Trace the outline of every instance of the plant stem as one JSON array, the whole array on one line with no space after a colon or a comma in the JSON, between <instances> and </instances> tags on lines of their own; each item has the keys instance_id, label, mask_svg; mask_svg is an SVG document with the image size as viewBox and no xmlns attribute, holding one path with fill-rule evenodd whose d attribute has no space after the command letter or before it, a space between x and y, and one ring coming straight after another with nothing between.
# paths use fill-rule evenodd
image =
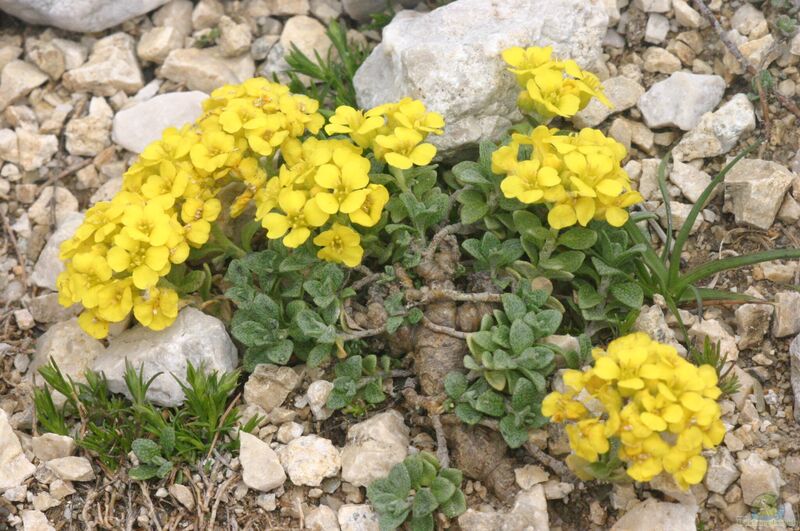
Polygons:
<instances>
[{"instance_id":1,"label":"plant stem","mask_svg":"<svg viewBox=\"0 0 800 531\"><path fill-rule=\"evenodd\" d=\"M539 254L539 263L548 259L549 259L556 247L556 244L559 233L558 229L551 228L548 237L545 242Z\"/></svg>"},{"instance_id":2,"label":"plant stem","mask_svg":"<svg viewBox=\"0 0 800 531\"><path fill-rule=\"evenodd\" d=\"M391 166L390 167L390 172L395 178L397 184L401 191L404 192L409 190L408 187L404 172L404 170Z\"/></svg>"},{"instance_id":3,"label":"plant stem","mask_svg":"<svg viewBox=\"0 0 800 531\"><path fill-rule=\"evenodd\" d=\"M246 252L227 237L219 224L213 223L211 231L215 242L228 254L235 258L241 258L245 256Z\"/></svg>"}]
</instances>

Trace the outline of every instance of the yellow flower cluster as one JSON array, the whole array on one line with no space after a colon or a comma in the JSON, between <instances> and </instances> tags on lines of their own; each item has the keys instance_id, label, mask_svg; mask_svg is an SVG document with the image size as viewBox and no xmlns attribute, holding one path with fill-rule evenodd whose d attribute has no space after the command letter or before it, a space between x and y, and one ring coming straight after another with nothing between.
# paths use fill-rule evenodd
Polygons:
<instances>
[{"instance_id":1,"label":"yellow flower cluster","mask_svg":"<svg viewBox=\"0 0 800 531\"><path fill-rule=\"evenodd\" d=\"M631 188L629 177L620 164L626 155L626 148L614 139L606 137L600 130L586 128L577 133L562 134L556 129L538 125L530 134L514 134L510 143L494 152L492 159L492 168L495 173L508 175L501 183L501 189L505 197L517 199L526 204L544 203L549 205L548 223L551 227L559 229L578 224L585 226L593 219L604 220L616 227L622 226L630 216L626 208L643 200L642 196Z\"/></svg>"},{"instance_id":2,"label":"yellow flower cluster","mask_svg":"<svg viewBox=\"0 0 800 531\"><path fill-rule=\"evenodd\" d=\"M97 339L107 336L110 323L123 321L132 311L138 322L157 331L170 325L178 314L179 294L159 282L174 265L187 261L191 247L200 247L210 239L211 225L221 213L222 205L216 197L223 187L238 181L243 190L230 206L231 217L239 216L252 202L270 240L281 238L287 247L299 247L318 229L330 222L330 226L313 238L319 258L355 267L362 259L361 237L350 225L375 226L390 195L384 186L369 182L370 161L364 155L364 149L371 149L375 157L401 170L431 162L436 149L423 141L430 132L441 134L442 116L426 112L422 103L408 99L364 112L341 106L325 128L328 135L345 134L340 139L317 138L325 123L316 100L291 93L287 87L258 77L237 85L220 87L204 103L202 117L192 126L166 129L161 139L149 145L125 174L122 191L110 201L98 203L87 211L85 219L72 238L61 244L60 257L65 263L65 270L58 278L59 300L65 307L80 302L85 309L78 319L82 328ZM273 170L278 155L283 164Z\"/></svg>"},{"instance_id":3,"label":"yellow flower cluster","mask_svg":"<svg viewBox=\"0 0 800 531\"><path fill-rule=\"evenodd\" d=\"M523 89L518 96L518 105L522 110L534 113L545 122L556 116L570 118L586 107L592 98L596 98L609 108L611 105L605 96L599 79L593 74L583 70L572 60L557 61L552 58L552 47L532 47L525 49L518 47L513 47L503 51L502 57L509 66L508 70L514 74L519 85Z\"/></svg>"},{"instance_id":4,"label":"yellow flower cluster","mask_svg":"<svg viewBox=\"0 0 800 531\"><path fill-rule=\"evenodd\" d=\"M564 373L565 393L553 392L543 399L542 413L556 423L569 421L566 430L574 455L567 461L579 472L582 464L595 463L612 448L610 440L617 439L619 443L618 457L627 464L626 473L636 481L649 481L664 471L672 475L678 485L684 489L701 482L707 470L707 463L701 452L719 445L725 433L717 400L721 393L715 369L711 365L696 366L682 358L673 347L655 342L645 333L634 333L612 341L606 350L594 349L595 367L584 371L569 370Z\"/></svg>"}]
</instances>

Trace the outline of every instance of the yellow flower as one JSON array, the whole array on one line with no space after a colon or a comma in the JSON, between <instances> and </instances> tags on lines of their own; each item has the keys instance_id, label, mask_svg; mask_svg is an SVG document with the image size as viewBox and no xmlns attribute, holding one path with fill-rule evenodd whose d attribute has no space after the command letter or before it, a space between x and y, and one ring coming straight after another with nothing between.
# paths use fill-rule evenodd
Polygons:
<instances>
[{"instance_id":1,"label":"yellow flower","mask_svg":"<svg viewBox=\"0 0 800 531\"><path fill-rule=\"evenodd\" d=\"M536 70L552 62L552 46L545 47L531 47L527 48L515 47L509 48L503 51L501 55L504 61L512 67L507 69L516 75L518 83L524 88L528 80Z\"/></svg>"},{"instance_id":2,"label":"yellow flower","mask_svg":"<svg viewBox=\"0 0 800 531\"><path fill-rule=\"evenodd\" d=\"M224 165L235 148L235 138L221 131L208 131L201 136L201 142L193 145L190 151L191 161L196 167L208 172L213 172Z\"/></svg>"},{"instance_id":3,"label":"yellow flower","mask_svg":"<svg viewBox=\"0 0 800 531\"><path fill-rule=\"evenodd\" d=\"M664 469L672 475L676 482L682 489L686 490L692 485L699 484L703 479L707 470L707 462L704 457L696 454L686 453L673 447L663 459L663 463Z\"/></svg>"},{"instance_id":4,"label":"yellow flower","mask_svg":"<svg viewBox=\"0 0 800 531\"><path fill-rule=\"evenodd\" d=\"M280 192L277 204L284 213L267 213L262 220L262 226L267 229L267 238L272 239L283 238L283 244L290 248L296 248L306 241L311 233L311 228L322 226L330 216L320 209L315 200L308 200L304 192L285 189Z\"/></svg>"},{"instance_id":5,"label":"yellow flower","mask_svg":"<svg viewBox=\"0 0 800 531\"><path fill-rule=\"evenodd\" d=\"M333 152L332 163L325 164L318 169L315 179L316 184L330 191L320 192L314 195L318 205L326 213L331 215L341 212L347 214L354 212L362 206L369 192L366 187L369 183L370 162L365 158L342 149L338 149Z\"/></svg>"},{"instance_id":6,"label":"yellow flower","mask_svg":"<svg viewBox=\"0 0 800 531\"><path fill-rule=\"evenodd\" d=\"M116 272L131 271L134 285L140 289L146 289L153 286L157 283L160 276L166 275L169 270L170 264L169 260L170 252L166 246L151 247L138 241L126 237L122 233L115 238L115 245L108 252L107 257L109 266Z\"/></svg>"},{"instance_id":7,"label":"yellow flower","mask_svg":"<svg viewBox=\"0 0 800 531\"><path fill-rule=\"evenodd\" d=\"M368 193L361 207L349 213L349 217L352 222L365 227L371 227L377 224L381 217L384 207L389 199L389 192L383 185L377 184L370 184L368 187Z\"/></svg>"},{"instance_id":8,"label":"yellow flower","mask_svg":"<svg viewBox=\"0 0 800 531\"><path fill-rule=\"evenodd\" d=\"M129 279L116 280L104 286L98 293L98 305L95 311L96 314L103 319L110 322L120 322L130 313L133 303L133 295L130 278Z\"/></svg>"},{"instance_id":9,"label":"yellow flower","mask_svg":"<svg viewBox=\"0 0 800 531\"><path fill-rule=\"evenodd\" d=\"M321 247L317 254L318 258L328 261L338 263L342 263L350 267L355 267L361 262L363 255L363 250L360 244L360 236L356 231L349 227L334 223L330 229L321 233L313 239L313 243Z\"/></svg>"},{"instance_id":10,"label":"yellow flower","mask_svg":"<svg viewBox=\"0 0 800 531\"><path fill-rule=\"evenodd\" d=\"M403 127L396 127L392 135L379 135L374 139L377 146L381 148L380 152L384 160L391 166L401 169L410 169L413 165L422 166L430 163L436 153L436 148L431 144L423 143L423 135L416 130Z\"/></svg>"},{"instance_id":11,"label":"yellow flower","mask_svg":"<svg viewBox=\"0 0 800 531\"><path fill-rule=\"evenodd\" d=\"M566 426L566 432L572 448L576 455L590 462L596 462L601 454L605 454L610 448L608 440L606 436L603 423L595 419L586 419Z\"/></svg>"},{"instance_id":12,"label":"yellow flower","mask_svg":"<svg viewBox=\"0 0 800 531\"><path fill-rule=\"evenodd\" d=\"M97 315L95 311L89 310L85 310L79 315L78 320L79 326L89 335L97 339L105 338L108 334L109 327L109 323Z\"/></svg>"},{"instance_id":13,"label":"yellow flower","mask_svg":"<svg viewBox=\"0 0 800 531\"><path fill-rule=\"evenodd\" d=\"M641 442L641 444L634 446L624 446L620 452L623 459L630 462L627 468L627 474L636 481L642 482L649 481L661 473L663 469L662 460L665 455L671 450L669 446L658 434L652 434Z\"/></svg>"},{"instance_id":14,"label":"yellow flower","mask_svg":"<svg viewBox=\"0 0 800 531\"><path fill-rule=\"evenodd\" d=\"M541 165L539 161L534 159L518 163L510 174L501 183L501 189L504 195L509 198L515 198L526 204L536 203L542 200L544 196L543 188L553 187L561 183L558 171L554 168Z\"/></svg>"},{"instance_id":15,"label":"yellow flower","mask_svg":"<svg viewBox=\"0 0 800 531\"><path fill-rule=\"evenodd\" d=\"M179 299L178 295L174 290L167 288L158 288L152 287L135 298L133 307L134 315L139 322L145 326L153 330L162 330L172 324L177 316L178 312L178 303Z\"/></svg>"},{"instance_id":16,"label":"yellow flower","mask_svg":"<svg viewBox=\"0 0 800 531\"><path fill-rule=\"evenodd\" d=\"M541 409L542 415L550 418L552 422L563 422L566 420L577 420L585 417L588 412L585 406L573 398L573 395L556 392L552 392L543 399Z\"/></svg>"},{"instance_id":17,"label":"yellow flower","mask_svg":"<svg viewBox=\"0 0 800 531\"><path fill-rule=\"evenodd\" d=\"M364 116L364 113L349 106L338 106L334 115L329 118L329 123L324 127L325 131L328 135L343 134L347 134L362 148L368 148L378 131L384 124L384 117L375 115L368 117Z\"/></svg>"}]
</instances>

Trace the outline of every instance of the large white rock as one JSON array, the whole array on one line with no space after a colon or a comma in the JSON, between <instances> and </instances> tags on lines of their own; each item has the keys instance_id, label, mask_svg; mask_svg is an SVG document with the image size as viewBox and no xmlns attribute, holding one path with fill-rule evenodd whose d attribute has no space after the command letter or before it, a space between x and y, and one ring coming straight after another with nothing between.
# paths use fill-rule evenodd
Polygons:
<instances>
[{"instance_id":1,"label":"large white rock","mask_svg":"<svg viewBox=\"0 0 800 531\"><path fill-rule=\"evenodd\" d=\"M661 502L653 498L649 498L639 503L618 519L611 531L631 531L638 530L659 531L679 531L694 530L698 507L693 505Z\"/></svg>"},{"instance_id":2,"label":"large white rock","mask_svg":"<svg viewBox=\"0 0 800 531\"><path fill-rule=\"evenodd\" d=\"M72 237L77 228L82 224L84 217L83 213L72 213L67 215L64 219L58 226L57 230L51 235L39 256L34 268L31 279L33 283L42 288L46 288L55 291L57 277L64 269L63 263L59 258L59 246L66 240Z\"/></svg>"},{"instance_id":3,"label":"large white rock","mask_svg":"<svg viewBox=\"0 0 800 531\"><path fill-rule=\"evenodd\" d=\"M278 457L274 450L266 443L254 435L241 431L239 432L240 450L239 458L242 466L242 480L249 488L266 492L280 487L286 479L286 475Z\"/></svg>"},{"instance_id":4,"label":"large white rock","mask_svg":"<svg viewBox=\"0 0 800 531\"><path fill-rule=\"evenodd\" d=\"M517 496L513 507L507 512L476 510L471 508L457 518L461 529L473 531L549 531L549 517L546 498L543 485L539 484L520 492Z\"/></svg>"},{"instance_id":5,"label":"large white rock","mask_svg":"<svg viewBox=\"0 0 800 531\"><path fill-rule=\"evenodd\" d=\"M750 225L765 230L771 227L780 208L786 192L792 185L794 174L784 166L772 161L756 159L742 159L727 173L724 180L726 196L726 210L733 212L737 223Z\"/></svg>"},{"instance_id":6,"label":"large white rock","mask_svg":"<svg viewBox=\"0 0 800 531\"><path fill-rule=\"evenodd\" d=\"M139 326L127 330L112 340L104 353L94 360L93 370L104 373L108 381L109 389L114 392L128 394L123 378L127 360L138 370L142 366L145 381L159 373L148 390L147 398L156 404L172 407L182 404L185 397L176 377L185 382L186 367L189 363L206 371L228 372L234 370L238 363L237 351L220 320L191 307L185 307L179 314L175 322L169 327L161 331L155 331Z\"/></svg>"},{"instance_id":7,"label":"large white rock","mask_svg":"<svg viewBox=\"0 0 800 531\"><path fill-rule=\"evenodd\" d=\"M638 106L648 127L657 128L670 126L688 130L692 129L700 120L704 113L712 111L721 100L725 90L726 84L722 77L714 75L701 75L681 71L674 73L668 78L652 85L648 91L639 99Z\"/></svg>"},{"instance_id":8,"label":"large white rock","mask_svg":"<svg viewBox=\"0 0 800 531\"><path fill-rule=\"evenodd\" d=\"M45 513L39 510L24 510L22 513L22 522L24 531L55 531L55 527L51 525Z\"/></svg>"},{"instance_id":9,"label":"large white rock","mask_svg":"<svg viewBox=\"0 0 800 531\"><path fill-rule=\"evenodd\" d=\"M406 459L409 442L409 428L404 424L402 415L393 409L374 416L363 422L354 425L349 428L347 434L347 443L342 452L342 479L356 486L366 486L375 480L387 476L392 467Z\"/></svg>"},{"instance_id":10,"label":"large white rock","mask_svg":"<svg viewBox=\"0 0 800 531\"><path fill-rule=\"evenodd\" d=\"M780 496L780 489L785 483L778 468L767 462L756 453L750 453L746 459L740 459L738 465L741 475L739 482L742 489L742 497L745 504L752 505L761 495L772 494L776 496Z\"/></svg>"},{"instance_id":11,"label":"large white rock","mask_svg":"<svg viewBox=\"0 0 800 531\"><path fill-rule=\"evenodd\" d=\"M46 465L60 479L67 481L90 481L96 478L90 460L84 457L70 456L49 460Z\"/></svg>"},{"instance_id":12,"label":"large white rock","mask_svg":"<svg viewBox=\"0 0 800 531\"><path fill-rule=\"evenodd\" d=\"M341 468L341 458L339 450L334 446L330 440L314 435L307 435L293 440L284 447L278 450L278 455L282 464L292 483L299 486L303 485L315 487L319 487L323 479L336 476Z\"/></svg>"},{"instance_id":13,"label":"large white rock","mask_svg":"<svg viewBox=\"0 0 800 531\"><path fill-rule=\"evenodd\" d=\"M0 9L29 23L52 26L71 31L91 33L101 31L148 12L164 4L168 0L0 0Z\"/></svg>"},{"instance_id":14,"label":"large white rock","mask_svg":"<svg viewBox=\"0 0 800 531\"><path fill-rule=\"evenodd\" d=\"M191 124L202 115L202 102L209 97L206 93L196 91L163 94L120 111L114 117L112 129L112 140L117 144L132 152L140 153L150 143L161 138L163 130L169 127L179 128L185 124Z\"/></svg>"},{"instance_id":15,"label":"large white rock","mask_svg":"<svg viewBox=\"0 0 800 531\"><path fill-rule=\"evenodd\" d=\"M7 64L2 70L2 75L0 75L0 112L10 104L26 95L38 86L46 82L49 77L36 67L26 62L19 60L14 60Z\"/></svg>"},{"instance_id":16,"label":"large white rock","mask_svg":"<svg viewBox=\"0 0 800 531\"><path fill-rule=\"evenodd\" d=\"M6 412L0 407L0 493L4 491L18 486L36 471L36 467L28 460L23 451L19 439L11 427Z\"/></svg>"},{"instance_id":17,"label":"large white rock","mask_svg":"<svg viewBox=\"0 0 800 531\"><path fill-rule=\"evenodd\" d=\"M674 160L687 161L718 156L727 153L733 148L744 133L754 130L756 124L753 105L745 94L739 93L713 113L707 113L703 115L699 123L683 137L673 151Z\"/></svg>"},{"instance_id":18,"label":"large white rock","mask_svg":"<svg viewBox=\"0 0 800 531\"><path fill-rule=\"evenodd\" d=\"M601 2L588 2L584 0L458 0L426 14L409 11L400 12L383 31L383 39L357 71L354 81L358 101L361 107L367 108L408 97L421 99L430 110L442 113L446 123L444 136L430 138L445 156L484 139L498 139L519 116L516 105L519 88L500 55L503 49L514 46L553 46L558 57L575 59L582 67L592 67L598 60L607 26L608 16Z\"/></svg>"}]
</instances>

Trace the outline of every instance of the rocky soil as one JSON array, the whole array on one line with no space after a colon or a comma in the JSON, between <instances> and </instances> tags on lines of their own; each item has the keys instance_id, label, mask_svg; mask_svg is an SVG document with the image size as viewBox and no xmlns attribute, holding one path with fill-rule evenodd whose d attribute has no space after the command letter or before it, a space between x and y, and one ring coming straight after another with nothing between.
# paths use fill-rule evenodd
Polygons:
<instances>
[{"instance_id":1,"label":"rocky soil","mask_svg":"<svg viewBox=\"0 0 800 531\"><path fill-rule=\"evenodd\" d=\"M58 245L75 230L88 206L113 196L131 159L168 126L194 121L204 96L216 87L261 75L285 79L285 53L292 43L308 54L329 52L324 24L339 18L350 28L349 38L377 47L354 80L361 105L367 106L411 94L443 114L449 129L437 142L446 157L462 156L476 140L499 137L514 117L514 82L503 74L498 52L509 45L549 45L602 77L613 110L593 102L574 119L577 127L598 127L630 148L627 171L665 228L667 215L655 175L660 158L673 147L668 189L672 224L679 226L711 177L734 155L759 137L765 142L725 177L725 186L698 218L684 258L688 266L752 251L800 246L800 160L797 105L800 93L800 34L787 30L783 16L798 21L790 2L707 1L710 12L722 25L722 36L746 61L742 66L692 0L461 0L426 15L443 2L406 0L391 5L401 13L381 32L370 27L370 14L386 11L388 0L127 0L63 0L52 10L44 0L0 0L0 115L0 457L0 529L253 529L378 530L375 514L365 500L365 486L415 450L436 450L435 433L400 391L408 383L396 378L394 395L380 409L358 419L326 410L331 376L312 369L261 366L242 384L241 397L246 418L258 413L264 419L255 435L242 434L240 455L216 453L183 484L130 481L123 472L111 474L77 450L72 438L36 433L31 395L36 369L53 356L65 372L78 378L87 367L105 371L113 391L122 391L123 358L145 364L146 372L183 372L188 362L228 371L237 365L237 351L220 320L187 307L173 327L165 331L117 330L108 344L89 338L76 326L76 311L57 304ZM800 261L750 267L712 279L713 285L763 298L768 304L708 305L700 316L686 308L689 337L682 337L673 319L658 304L643 308L635 327L668 342L719 342L742 382L742 390L722 404L728 434L711 459L705 482L686 493L662 477L644 486L574 482L556 464L570 451L563 431L557 425L533 434L524 449L508 451L496 432L482 432L480 444L458 424L445 424L451 460L465 471L469 511L451 525L466 530L696 529L743 529L765 494L774 494L782 528L791 527L800 498L800 310ZM159 376L148 398L168 407L183 400L175 381Z\"/></svg>"}]
</instances>

